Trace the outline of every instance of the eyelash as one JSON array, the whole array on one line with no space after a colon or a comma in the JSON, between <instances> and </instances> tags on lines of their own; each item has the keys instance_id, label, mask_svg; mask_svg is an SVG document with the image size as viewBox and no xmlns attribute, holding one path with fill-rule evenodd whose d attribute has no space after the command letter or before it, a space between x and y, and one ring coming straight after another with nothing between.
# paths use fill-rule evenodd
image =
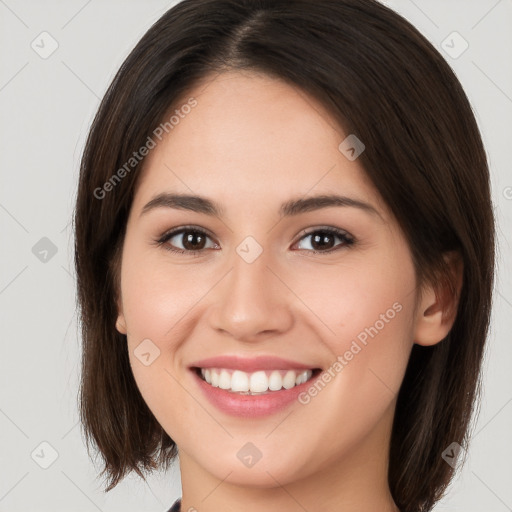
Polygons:
<instances>
[{"instance_id":1,"label":"eyelash","mask_svg":"<svg viewBox=\"0 0 512 512\"><path fill-rule=\"evenodd\" d=\"M186 250L173 248L171 245L167 244L168 240L179 234L190 232L200 234L206 237L211 238L210 234L199 228L192 226L184 226L165 233L158 239L154 242L159 246L162 246L164 249L175 253L198 257L206 249L196 250ZM331 249L323 251L304 249L299 249L315 254L329 254L334 252L343 247L350 247L355 243L355 239L343 231L336 228L328 227L321 227L302 234L302 235L298 242L304 238L319 232L336 236L344 242Z\"/></svg>"}]
</instances>

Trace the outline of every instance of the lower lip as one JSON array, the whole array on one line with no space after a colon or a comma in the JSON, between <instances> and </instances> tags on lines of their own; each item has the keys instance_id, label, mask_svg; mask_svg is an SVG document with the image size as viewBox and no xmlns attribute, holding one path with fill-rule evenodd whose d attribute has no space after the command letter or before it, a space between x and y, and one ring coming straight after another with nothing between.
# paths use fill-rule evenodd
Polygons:
<instances>
[{"instance_id":1,"label":"lower lip","mask_svg":"<svg viewBox=\"0 0 512 512\"><path fill-rule=\"evenodd\" d=\"M265 394L259 395L243 395L212 386L198 376L195 369L191 369L192 373L202 391L210 402L224 413L234 416L253 418L270 415L282 410L291 405L294 401L298 401L298 395L311 386L321 373L320 371L306 382L289 389L283 389L279 391L271 391Z\"/></svg>"}]
</instances>

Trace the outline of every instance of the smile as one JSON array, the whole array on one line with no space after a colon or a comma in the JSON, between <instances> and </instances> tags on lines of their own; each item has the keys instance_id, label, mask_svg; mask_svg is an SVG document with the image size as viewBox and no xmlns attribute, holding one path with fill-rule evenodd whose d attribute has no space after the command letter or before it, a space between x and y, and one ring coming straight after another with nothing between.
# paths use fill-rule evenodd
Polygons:
<instances>
[{"instance_id":1,"label":"smile","mask_svg":"<svg viewBox=\"0 0 512 512\"><path fill-rule=\"evenodd\" d=\"M243 418L260 418L281 412L298 403L298 396L317 380L322 372L321 368L312 364L270 355L260 355L250 358L245 358L235 354L226 354L190 362L188 366L196 386L211 405L226 414Z\"/></svg>"},{"instance_id":2,"label":"smile","mask_svg":"<svg viewBox=\"0 0 512 512\"><path fill-rule=\"evenodd\" d=\"M282 390L283 388L287 390L300 385L308 381L321 370L314 369L260 370L251 373L239 370L220 368L197 368L198 375L206 382L212 386L234 393L249 395L256 395L265 394Z\"/></svg>"}]
</instances>

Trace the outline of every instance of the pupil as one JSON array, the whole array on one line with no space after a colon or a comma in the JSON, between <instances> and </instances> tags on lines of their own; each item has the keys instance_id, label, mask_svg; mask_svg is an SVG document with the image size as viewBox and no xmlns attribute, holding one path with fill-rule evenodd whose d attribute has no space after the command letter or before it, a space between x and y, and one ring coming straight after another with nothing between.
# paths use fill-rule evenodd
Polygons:
<instances>
[{"instance_id":1,"label":"pupil","mask_svg":"<svg viewBox=\"0 0 512 512\"><path fill-rule=\"evenodd\" d=\"M183 245L186 249L193 250L198 250L203 248L204 244L204 238L202 234L194 232L189 232L191 233L184 237L185 241ZM197 247L198 243L200 247Z\"/></svg>"},{"instance_id":2,"label":"pupil","mask_svg":"<svg viewBox=\"0 0 512 512\"><path fill-rule=\"evenodd\" d=\"M329 233L324 233L321 235L314 235L312 238L312 245L314 249L320 248L324 248L327 246L332 246L333 239L333 235ZM332 243L329 243L329 239L330 241Z\"/></svg>"}]
</instances>

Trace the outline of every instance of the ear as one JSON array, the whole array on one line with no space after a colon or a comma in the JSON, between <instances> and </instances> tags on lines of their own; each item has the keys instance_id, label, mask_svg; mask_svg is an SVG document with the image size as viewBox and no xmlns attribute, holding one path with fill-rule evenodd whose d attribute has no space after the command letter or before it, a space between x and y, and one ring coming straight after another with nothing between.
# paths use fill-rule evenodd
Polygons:
<instances>
[{"instance_id":1,"label":"ear","mask_svg":"<svg viewBox=\"0 0 512 512\"><path fill-rule=\"evenodd\" d=\"M456 317L463 279L463 264L461 256L458 252L452 251L444 254L444 258L450 269L450 282L444 282L436 286L430 285L425 286L422 292L420 302L417 309L416 321L414 337L414 342L420 345L427 346L432 346L442 341L449 333L454 323Z\"/></svg>"},{"instance_id":2,"label":"ear","mask_svg":"<svg viewBox=\"0 0 512 512\"><path fill-rule=\"evenodd\" d=\"M119 333L126 335L127 333L126 324L122 306L121 301L117 301L118 316L116 322L116 329L117 329Z\"/></svg>"}]
</instances>

